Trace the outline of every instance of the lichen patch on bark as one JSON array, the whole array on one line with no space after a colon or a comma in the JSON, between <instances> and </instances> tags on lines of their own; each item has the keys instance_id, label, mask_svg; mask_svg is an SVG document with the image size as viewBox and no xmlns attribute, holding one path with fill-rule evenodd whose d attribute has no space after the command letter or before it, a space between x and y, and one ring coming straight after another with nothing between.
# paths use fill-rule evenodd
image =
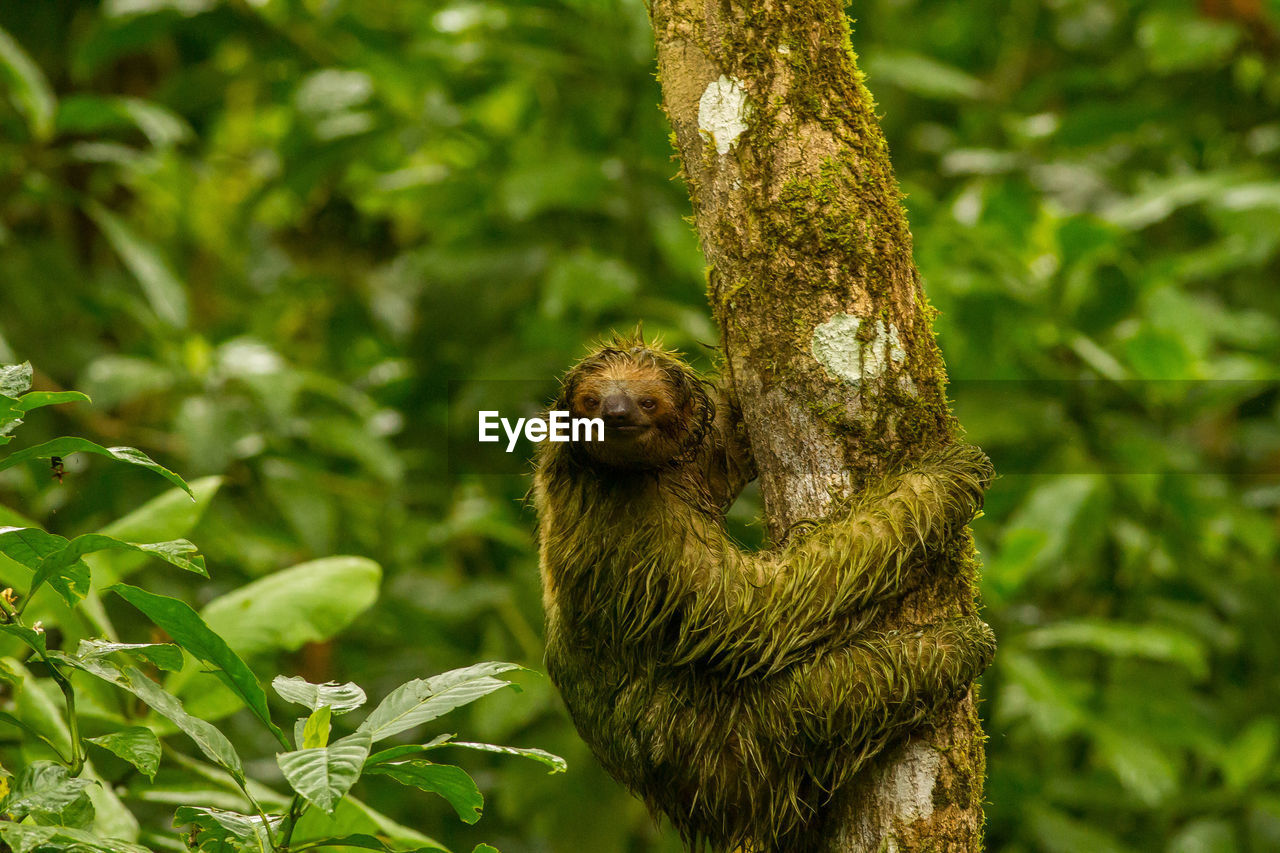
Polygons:
<instances>
[{"instance_id":1,"label":"lichen patch on bark","mask_svg":"<svg viewBox=\"0 0 1280 853\"><path fill-rule=\"evenodd\" d=\"M901 364L907 357L897 325L879 319L870 325L870 335L859 334L863 327L862 318L846 313L839 313L815 328L812 338L812 351L815 359L834 375L855 385L863 380L879 377L896 364Z\"/></svg>"},{"instance_id":2,"label":"lichen patch on bark","mask_svg":"<svg viewBox=\"0 0 1280 853\"><path fill-rule=\"evenodd\" d=\"M699 102L698 119L699 129L713 140L718 154L722 156L728 152L747 129L747 118L749 106L745 88L740 80L722 75L707 86Z\"/></svg>"}]
</instances>

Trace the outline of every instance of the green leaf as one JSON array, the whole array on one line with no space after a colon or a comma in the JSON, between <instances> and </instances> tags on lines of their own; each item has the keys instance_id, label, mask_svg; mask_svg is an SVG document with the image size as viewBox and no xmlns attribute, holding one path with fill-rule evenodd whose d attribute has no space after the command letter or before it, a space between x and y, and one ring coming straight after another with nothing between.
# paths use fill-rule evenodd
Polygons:
<instances>
[{"instance_id":1,"label":"green leaf","mask_svg":"<svg viewBox=\"0 0 1280 853\"><path fill-rule=\"evenodd\" d=\"M483 797L473 779L463 770L457 766L436 764L422 759L400 762L379 764L369 767L367 773L385 775L403 784L441 795L451 804L462 821L471 825L480 819L483 806Z\"/></svg>"},{"instance_id":2,"label":"green leaf","mask_svg":"<svg viewBox=\"0 0 1280 853\"><path fill-rule=\"evenodd\" d=\"M5 805L5 810L19 820L27 818L40 825L84 827L93 821L94 811L86 789L94 783L86 779L72 777L66 767L59 763L41 760L32 762L25 768Z\"/></svg>"},{"instance_id":3,"label":"green leaf","mask_svg":"<svg viewBox=\"0 0 1280 853\"><path fill-rule=\"evenodd\" d=\"M103 5L103 15L108 18L127 18L159 13L170 10L180 13L185 16L193 16L209 10L216 4L217 0L108 0Z\"/></svg>"},{"instance_id":4,"label":"green leaf","mask_svg":"<svg viewBox=\"0 0 1280 853\"><path fill-rule=\"evenodd\" d=\"M0 527L0 553L33 571L33 581L46 557L62 550L68 543L67 539L36 528ZM90 588L90 572L87 564L78 560L69 565L61 572L46 580L69 607L86 596Z\"/></svg>"},{"instance_id":5,"label":"green leaf","mask_svg":"<svg viewBox=\"0 0 1280 853\"><path fill-rule=\"evenodd\" d=\"M923 97L954 101L979 99L985 94L986 88L981 80L951 65L946 64L924 54L902 50L886 51L881 50L867 57L866 70L874 85L891 84Z\"/></svg>"},{"instance_id":6,"label":"green leaf","mask_svg":"<svg viewBox=\"0 0 1280 853\"><path fill-rule=\"evenodd\" d=\"M567 762L561 757L538 748L522 748L481 743L451 741L440 746L457 747L480 751L518 756L531 759L542 763L550 768L549 773L553 774L567 771Z\"/></svg>"},{"instance_id":7,"label":"green leaf","mask_svg":"<svg viewBox=\"0 0 1280 853\"><path fill-rule=\"evenodd\" d=\"M445 848L439 847L427 847L405 848L401 846L390 846L385 842L371 835L359 834L338 837L309 840L307 845L318 848L351 848L384 851L391 853L431 853Z\"/></svg>"},{"instance_id":8,"label":"green leaf","mask_svg":"<svg viewBox=\"0 0 1280 853\"><path fill-rule=\"evenodd\" d=\"M1248 847L1241 847L1233 822L1229 819L1214 817L1207 817L1192 820L1180 829L1170 841L1166 849L1168 853L1235 853Z\"/></svg>"},{"instance_id":9,"label":"green leaf","mask_svg":"<svg viewBox=\"0 0 1280 853\"><path fill-rule=\"evenodd\" d=\"M0 622L0 633L5 633L15 637L34 650L44 654L47 648L44 634L22 625L4 622Z\"/></svg>"},{"instance_id":10,"label":"green leaf","mask_svg":"<svg viewBox=\"0 0 1280 853\"><path fill-rule=\"evenodd\" d=\"M122 730L97 737L87 738L86 740L105 749L131 764L153 781L161 759L161 746L158 738L150 729L139 726L132 726Z\"/></svg>"},{"instance_id":11,"label":"green leaf","mask_svg":"<svg viewBox=\"0 0 1280 853\"><path fill-rule=\"evenodd\" d=\"M339 684L335 682L329 682L322 684L313 684L300 677L277 676L272 682L272 686L279 695L288 701L296 703L315 711L323 707L329 707L335 715L344 713L362 706L367 701L364 691L353 683Z\"/></svg>"},{"instance_id":12,"label":"green leaf","mask_svg":"<svg viewBox=\"0 0 1280 853\"><path fill-rule=\"evenodd\" d=\"M16 853L43 853L47 851L68 851L72 853L154 853L146 848L120 839L102 837L98 834L63 826L36 826L0 821L0 838Z\"/></svg>"},{"instance_id":13,"label":"green leaf","mask_svg":"<svg viewBox=\"0 0 1280 853\"><path fill-rule=\"evenodd\" d=\"M1105 827L1094 823L1077 820L1047 806L1034 805L1026 810L1026 828L1039 843L1034 849L1052 853L1129 853L1129 848L1121 844Z\"/></svg>"},{"instance_id":14,"label":"green leaf","mask_svg":"<svg viewBox=\"0 0 1280 853\"><path fill-rule=\"evenodd\" d=\"M424 744L414 744L392 747L371 755L367 763L374 764L395 761L411 756L415 756L449 743L456 734L441 734Z\"/></svg>"},{"instance_id":15,"label":"green leaf","mask_svg":"<svg viewBox=\"0 0 1280 853\"><path fill-rule=\"evenodd\" d=\"M281 743L287 745L287 740L282 732L271 720L265 693L255 675L218 634L214 632L194 610L180 600L151 593L136 587L121 583L113 585L110 589L148 616L155 624L167 632L176 643L195 657L215 667L218 676L276 736Z\"/></svg>"},{"instance_id":16,"label":"green leaf","mask_svg":"<svg viewBox=\"0 0 1280 853\"><path fill-rule=\"evenodd\" d=\"M1138 377L1153 380L1183 380L1195 378L1192 372L1192 359L1182 341L1172 333L1143 326L1132 338L1125 341L1124 348L1128 363Z\"/></svg>"},{"instance_id":17,"label":"green leaf","mask_svg":"<svg viewBox=\"0 0 1280 853\"><path fill-rule=\"evenodd\" d=\"M155 462L139 450L129 447L106 448L82 438L70 437L62 437L14 453L0 461L0 470L4 470L22 462L34 459L42 459L54 456L66 456L79 452L87 452L104 456L149 469L164 477L185 491L194 499L189 486L180 476Z\"/></svg>"},{"instance_id":18,"label":"green leaf","mask_svg":"<svg viewBox=\"0 0 1280 853\"><path fill-rule=\"evenodd\" d=\"M1175 12L1150 12L1143 16L1137 31L1137 41L1146 53L1151 70L1162 73L1219 67L1227 61L1241 34L1241 29L1231 22L1210 20L1196 15L1192 8Z\"/></svg>"},{"instance_id":19,"label":"green leaf","mask_svg":"<svg viewBox=\"0 0 1280 853\"><path fill-rule=\"evenodd\" d=\"M1176 664L1185 668L1196 678L1205 678L1208 673L1208 658L1203 642L1188 633L1160 625L1146 624L1130 624L1097 620L1076 620L1061 622L1033 630L1025 636L1028 648L1085 648L1114 657L1136 657Z\"/></svg>"},{"instance_id":20,"label":"green leaf","mask_svg":"<svg viewBox=\"0 0 1280 853\"><path fill-rule=\"evenodd\" d=\"M333 713L329 706L322 706L312 712L306 720L302 733L299 746L303 749L309 749L327 746L331 730L331 720Z\"/></svg>"},{"instance_id":21,"label":"green leaf","mask_svg":"<svg viewBox=\"0 0 1280 853\"><path fill-rule=\"evenodd\" d=\"M1253 721L1233 739L1224 751L1220 761L1223 776L1229 788L1235 791L1244 791L1250 786L1261 781L1274 766L1277 749L1280 745L1280 727L1274 717L1261 717Z\"/></svg>"},{"instance_id":22,"label":"green leaf","mask_svg":"<svg viewBox=\"0 0 1280 853\"><path fill-rule=\"evenodd\" d=\"M97 356L87 364L77 384L85 389L99 405L105 408L112 408L121 404L161 393L173 387L179 380L179 372L176 366L161 363L143 358L109 354Z\"/></svg>"},{"instance_id":23,"label":"green leaf","mask_svg":"<svg viewBox=\"0 0 1280 853\"><path fill-rule=\"evenodd\" d=\"M44 558L32 582L33 590L52 577L60 577L63 569L78 563L83 555L106 550L131 551L156 557L179 568L208 578L204 559L194 544L184 539L154 543L135 543L127 542L102 534L85 534L70 541L63 549Z\"/></svg>"},{"instance_id":24,"label":"green leaf","mask_svg":"<svg viewBox=\"0 0 1280 853\"><path fill-rule=\"evenodd\" d=\"M319 642L330 638L347 626L376 600L381 574L378 564L365 558L344 556L323 559L301 564L250 583L211 602L202 612L207 623L228 641L230 646L245 655L282 649L295 650L308 642Z\"/></svg>"},{"instance_id":25,"label":"green leaf","mask_svg":"<svg viewBox=\"0 0 1280 853\"><path fill-rule=\"evenodd\" d=\"M333 814L328 814L318 809L306 809L298 824L294 838L313 839L359 835L371 835L385 839L398 851L449 851L447 847L414 829L397 823L369 806L354 796L349 795L339 802Z\"/></svg>"},{"instance_id":26,"label":"green leaf","mask_svg":"<svg viewBox=\"0 0 1280 853\"><path fill-rule=\"evenodd\" d=\"M23 413L47 406L75 402L92 402L86 394L74 391L64 391L62 392L33 392L25 394L18 399L16 408Z\"/></svg>"},{"instance_id":27,"label":"green leaf","mask_svg":"<svg viewBox=\"0 0 1280 853\"><path fill-rule=\"evenodd\" d=\"M187 713L179 699L163 689L133 665L117 666L114 662L103 659L81 660L61 653L51 652L51 657L104 680L133 694L162 716L169 720L190 737L208 758L228 772L242 784L245 780L242 763L230 741L214 726Z\"/></svg>"},{"instance_id":28,"label":"green leaf","mask_svg":"<svg viewBox=\"0 0 1280 853\"><path fill-rule=\"evenodd\" d=\"M357 732L326 747L304 749L277 755L277 763L292 788L307 800L327 813L332 813L338 803L360 776L365 760L368 756L371 740L368 732Z\"/></svg>"},{"instance_id":29,"label":"green leaf","mask_svg":"<svg viewBox=\"0 0 1280 853\"><path fill-rule=\"evenodd\" d=\"M17 407L17 401L11 397L0 395L0 446L8 444L12 439L11 433L24 422L21 417L22 413Z\"/></svg>"},{"instance_id":30,"label":"green leaf","mask_svg":"<svg viewBox=\"0 0 1280 853\"><path fill-rule=\"evenodd\" d=\"M1123 786L1149 808L1157 808L1176 792L1178 784L1178 769L1167 755L1146 739L1131 732L1118 732L1102 726L1095 736L1101 759L1115 774Z\"/></svg>"},{"instance_id":31,"label":"green leaf","mask_svg":"<svg viewBox=\"0 0 1280 853\"><path fill-rule=\"evenodd\" d=\"M521 748L482 743L453 741L451 733L438 736L425 744L398 746L383 750L370 756L367 764L371 765L397 761L412 755L419 755L428 751L444 747L457 747L486 752L511 755L532 759L549 767L552 774L567 770L567 764L563 758L543 750L534 748Z\"/></svg>"},{"instance_id":32,"label":"green leaf","mask_svg":"<svg viewBox=\"0 0 1280 853\"><path fill-rule=\"evenodd\" d=\"M472 853L500 853L497 848L491 846L485 843L481 843L474 846Z\"/></svg>"},{"instance_id":33,"label":"green leaf","mask_svg":"<svg viewBox=\"0 0 1280 853\"><path fill-rule=\"evenodd\" d=\"M152 664L162 670L173 672L181 670L184 660L181 650L178 646L171 644L134 644L116 643L95 639L81 640L75 655L82 660L98 659L114 653L124 653Z\"/></svg>"},{"instance_id":34,"label":"green leaf","mask_svg":"<svg viewBox=\"0 0 1280 853\"><path fill-rule=\"evenodd\" d=\"M214 476L199 479L191 483L194 503L183 490L170 489L98 531L104 535L131 542L156 542L177 539L188 536L201 519L223 482L221 477ZM90 559L97 586L101 588L122 579L145 562L146 557L137 553L121 552L101 552Z\"/></svg>"},{"instance_id":35,"label":"green leaf","mask_svg":"<svg viewBox=\"0 0 1280 853\"><path fill-rule=\"evenodd\" d=\"M369 732L375 742L415 727L504 687L514 685L491 676L524 668L512 663L486 662L450 671L425 680L415 679L392 691L361 724L359 730Z\"/></svg>"},{"instance_id":36,"label":"green leaf","mask_svg":"<svg viewBox=\"0 0 1280 853\"><path fill-rule=\"evenodd\" d=\"M24 117L33 136L38 139L48 139L52 134L56 109L56 99L52 88L42 71L17 41L4 29L0 27L0 79L5 85L14 104Z\"/></svg>"},{"instance_id":37,"label":"green leaf","mask_svg":"<svg viewBox=\"0 0 1280 853\"><path fill-rule=\"evenodd\" d=\"M260 853L270 853L273 849L271 834L283 824L283 817L268 816L269 825L256 815L248 815L220 809L189 806L181 806L176 810L173 825L176 829L190 825L202 829L200 849L236 851L256 851ZM232 845L227 843L232 839L239 843Z\"/></svg>"},{"instance_id":38,"label":"green leaf","mask_svg":"<svg viewBox=\"0 0 1280 853\"><path fill-rule=\"evenodd\" d=\"M33 375L33 369L29 361L18 364L0 365L0 395L12 398L17 398L31 387Z\"/></svg>"},{"instance_id":39,"label":"green leaf","mask_svg":"<svg viewBox=\"0 0 1280 853\"><path fill-rule=\"evenodd\" d=\"M8 712L0 711L0 723L4 723L19 729L25 733L42 741L56 754L64 758L57 746L44 734L28 724L18 717ZM3 796L0 796L0 800L3 800Z\"/></svg>"},{"instance_id":40,"label":"green leaf","mask_svg":"<svg viewBox=\"0 0 1280 853\"><path fill-rule=\"evenodd\" d=\"M188 304L186 290L157 248L134 234L123 220L95 202L89 202L85 210L98 226L126 266L138 281L153 311L160 320L174 328L185 328L188 318Z\"/></svg>"},{"instance_id":41,"label":"green leaf","mask_svg":"<svg viewBox=\"0 0 1280 853\"><path fill-rule=\"evenodd\" d=\"M160 148L170 147L190 137L191 130L183 119L169 110L153 102L131 97L115 97L87 94L74 94L63 99L59 106L57 117L57 128L60 133L84 135L91 134L98 135L115 130L141 130L153 147Z\"/></svg>"}]
</instances>

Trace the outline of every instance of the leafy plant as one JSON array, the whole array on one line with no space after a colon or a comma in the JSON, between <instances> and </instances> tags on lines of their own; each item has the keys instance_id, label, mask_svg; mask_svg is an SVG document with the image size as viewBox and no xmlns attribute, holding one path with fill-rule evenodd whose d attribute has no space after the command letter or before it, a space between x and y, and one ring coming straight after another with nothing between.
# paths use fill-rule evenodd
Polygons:
<instances>
[{"instance_id":1,"label":"leafy plant","mask_svg":"<svg viewBox=\"0 0 1280 853\"><path fill-rule=\"evenodd\" d=\"M429 759L437 750L458 748L523 756L545 764L552 773L565 770L563 759L544 751L461 741L446 733L423 743L376 746L513 683L502 677L523 667L490 661L407 682L389 693L352 731L340 736L338 717L366 706L366 693L354 683L313 684L298 676L276 676L271 686L282 701L305 708L288 733L275 723L265 688L240 655L205 617L220 610L210 605L202 614L181 600L126 583L116 575L95 577L90 556L111 551L142 554L207 578L205 560L187 539L137 543L110 533L91 533L68 539L31 524L0 526L0 631L19 652L0 659L0 677L13 691L0 714L0 724L21 732L24 762L14 775L0 769L0 841L18 853L63 850L110 852L141 851L139 822L93 767L94 749L115 757L153 781L164 757L177 764L192 784L185 799L206 801L179 804L172 825L185 830L179 842L156 831L146 840L158 847L225 853L328 849L445 850L444 846L371 810L349 794L362 776L379 776L444 798L467 824L479 821L484 800L473 778L461 768ZM62 437L0 457L0 471L29 460L48 459L55 476L62 477L63 455L93 453L148 469L170 481L195 503L198 494L185 480L133 447L105 447L81 438ZM246 708L277 744L276 767L291 791L287 795L250 776L236 746L211 720L240 705ZM33 392L31 364L0 366L0 446L7 445L27 412L51 404L90 401L78 392ZM103 595L125 601L153 624L153 642L121 642L104 606ZM346 558L346 562L307 566L308 576L325 578L331 598L349 596L348 584L377 564ZM199 713L182 697L184 685L210 674L236 701L203 705L214 712ZM180 732L194 744L204 760L181 754L167 739ZM244 593L262 582L237 591L240 614L249 617L254 595ZM77 622L97 630L80 638L73 652L67 643ZM302 576L288 570L278 576L303 584ZM327 622L334 632L345 623L340 619ZM59 709L49 685L62 695Z\"/></svg>"}]
</instances>

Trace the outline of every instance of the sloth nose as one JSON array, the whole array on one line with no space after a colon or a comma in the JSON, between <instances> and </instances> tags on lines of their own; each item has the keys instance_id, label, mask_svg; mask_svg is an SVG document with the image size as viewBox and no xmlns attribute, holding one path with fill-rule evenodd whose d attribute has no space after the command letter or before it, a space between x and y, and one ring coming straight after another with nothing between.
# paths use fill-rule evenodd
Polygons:
<instances>
[{"instance_id":1,"label":"sloth nose","mask_svg":"<svg viewBox=\"0 0 1280 853\"><path fill-rule=\"evenodd\" d=\"M640 412L634 402L628 394L619 392L608 395L602 402L601 413L606 425L613 426L624 426L635 425L638 421Z\"/></svg>"}]
</instances>

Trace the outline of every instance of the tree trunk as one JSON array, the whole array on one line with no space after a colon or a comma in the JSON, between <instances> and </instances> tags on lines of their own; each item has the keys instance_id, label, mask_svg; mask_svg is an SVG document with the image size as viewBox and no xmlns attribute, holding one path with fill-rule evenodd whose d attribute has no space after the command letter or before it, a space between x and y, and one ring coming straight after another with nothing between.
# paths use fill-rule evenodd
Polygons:
<instances>
[{"instance_id":1,"label":"tree trunk","mask_svg":"<svg viewBox=\"0 0 1280 853\"><path fill-rule=\"evenodd\" d=\"M868 477L954 439L956 429L945 399L945 370L931 330L931 315L912 258L911 240L885 142L850 45L848 20L837 0L651 0L665 108L675 132L704 250L711 265L709 297L721 328L726 370L739 396L757 464L771 535L780 540L797 520L823 516L832 502L860 487ZM983 737L971 697L931 728L884 755L829 807L827 852L979 851L982 827ZM888 618L887 628L927 623L976 608L974 554L969 540Z\"/></svg>"}]
</instances>

